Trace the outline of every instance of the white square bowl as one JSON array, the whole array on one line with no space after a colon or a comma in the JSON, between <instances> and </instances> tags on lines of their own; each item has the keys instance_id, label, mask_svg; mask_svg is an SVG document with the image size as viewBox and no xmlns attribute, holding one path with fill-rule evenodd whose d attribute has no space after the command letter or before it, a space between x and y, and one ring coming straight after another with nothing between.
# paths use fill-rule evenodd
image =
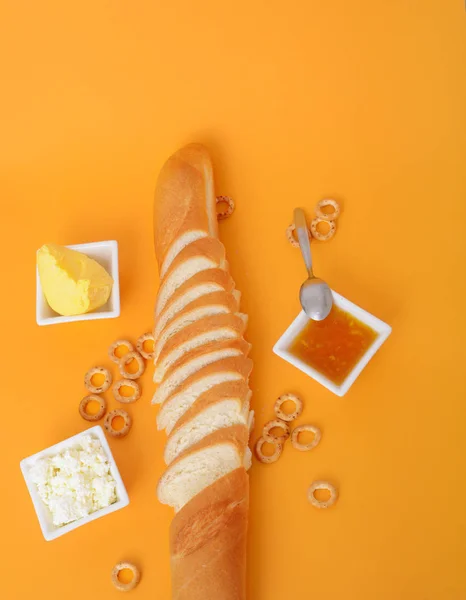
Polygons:
<instances>
[{"instance_id":1,"label":"white square bowl","mask_svg":"<svg viewBox=\"0 0 466 600\"><path fill-rule=\"evenodd\" d=\"M119 279L118 256L118 243L114 240L105 241L74 245L67 246L67 248L78 251L93 259L106 269L114 281L110 297L105 305L94 311L80 315L70 316L62 316L57 314L48 304L42 290L38 269L36 266L36 320L39 326L69 322L111 318L117 318L120 314L120 298Z\"/></svg>"},{"instance_id":2,"label":"white square bowl","mask_svg":"<svg viewBox=\"0 0 466 600\"><path fill-rule=\"evenodd\" d=\"M22 460L20 466L24 478L36 512L44 538L49 541L61 536L85 524L125 507L129 504L129 498L122 479L106 438L101 426L95 426ZM80 440L84 435L90 435L99 439L110 464L110 471L116 483L117 501L106 508L98 510L88 516L62 526L58 527L53 524L51 513L40 497L35 483L31 480L30 469L36 461L47 456L52 456L79 444Z\"/></svg>"},{"instance_id":3,"label":"white square bowl","mask_svg":"<svg viewBox=\"0 0 466 600\"><path fill-rule=\"evenodd\" d=\"M391 333L391 327L387 324L332 290L333 299L335 305L367 325L377 333L377 337L349 374L342 384L338 385L331 381L321 373L292 354L289 349L292 343L308 323L309 319L303 311L297 317L274 346L273 352L305 373L339 396L344 396L367 364Z\"/></svg>"}]
</instances>

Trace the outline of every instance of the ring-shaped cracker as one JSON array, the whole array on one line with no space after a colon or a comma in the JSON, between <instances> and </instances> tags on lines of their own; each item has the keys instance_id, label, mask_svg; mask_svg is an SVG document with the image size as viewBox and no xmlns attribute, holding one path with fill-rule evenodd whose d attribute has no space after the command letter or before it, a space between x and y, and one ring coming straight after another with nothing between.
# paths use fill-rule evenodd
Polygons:
<instances>
[{"instance_id":1,"label":"ring-shaped cracker","mask_svg":"<svg viewBox=\"0 0 466 600\"><path fill-rule=\"evenodd\" d=\"M132 424L131 416L125 411L121 409L115 409L107 414L104 423L104 427L108 434L114 437L119 438L126 436L130 429ZM122 429L118 430L114 429L112 422L118 416L122 417L124 421L124 425Z\"/></svg>"},{"instance_id":2,"label":"ring-shaped cracker","mask_svg":"<svg viewBox=\"0 0 466 600\"><path fill-rule=\"evenodd\" d=\"M311 234L314 239L324 242L330 240L334 236L336 229L335 221L330 221L327 219L317 217L312 220L311 225ZM318 225L323 222L327 223L329 227L329 231L325 234L320 233L318 230Z\"/></svg>"},{"instance_id":3,"label":"ring-shaped cracker","mask_svg":"<svg viewBox=\"0 0 466 600\"><path fill-rule=\"evenodd\" d=\"M116 349L121 346L124 346L128 348L128 352L130 352L134 350L134 346L133 345L130 341L126 340L117 340L109 347L108 352L109 358L114 362L118 364L120 360L121 357L118 357L115 353Z\"/></svg>"},{"instance_id":4,"label":"ring-shaped cracker","mask_svg":"<svg viewBox=\"0 0 466 600\"><path fill-rule=\"evenodd\" d=\"M139 337L136 343L136 348L139 353L144 359L148 360L152 360L155 355L155 348L151 352L147 352L144 348L144 341L151 340L155 344L155 340L154 336L152 332L147 332Z\"/></svg>"},{"instance_id":5,"label":"ring-shaped cracker","mask_svg":"<svg viewBox=\"0 0 466 600\"><path fill-rule=\"evenodd\" d=\"M336 488L333 485L326 481L314 481L311 485L308 490L308 499L311 504L317 508L328 508L336 502L338 495ZM330 498L326 501L320 501L315 498L314 493L318 489L323 489L328 490L330 494Z\"/></svg>"},{"instance_id":6,"label":"ring-shaped cracker","mask_svg":"<svg viewBox=\"0 0 466 600\"><path fill-rule=\"evenodd\" d=\"M323 199L317 203L316 208L316 216L327 221L334 221L339 217L340 213L340 208L339 203L332 199ZM333 212L329 213L325 213L322 209L327 206L331 206L333 208Z\"/></svg>"},{"instance_id":7,"label":"ring-shaped cracker","mask_svg":"<svg viewBox=\"0 0 466 600\"><path fill-rule=\"evenodd\" d=\"M105 399L100 396L93 394L87 396L82 399L79 405L79 412L82 418L88 421L96 421L101 419L104 415L106 411L107 407ZM90 414L86 412L86 408L88 404L93 401L97 402L100 407L98 412L94 414Z\"/></svg>"},{"instance_id":8,"label":"ring-shaped cracker","mask_svg":"<svg viewBox=\"0 0 466 600\"><path fill-rule=\"evenodd\" d=\"M103 367L93 367L85 374L84 381L85 386L91 393L95 394L99 394L107 391L112 383L113 378L109 370ZM105 378L103 384L100 386L94 386L92 383L92 377L97 374L103 374Z\"/></svg>"},{"instance_id":9,"label":"ring-shaped cracker","mask_svg":"<svg viewBox=\"0 0 466 600\"><path fill-rule=\"evenodd\" d=\"M145 368L145 364L143 359L139 353L135 351L131 351L121 357L118 364L120 373L123 378L132 379L136 379L140 377L144 372ZM139 369L134 373L129 373L124 367L134 359L138 363Z\"/></svg>"},{"instance_id":10,"label":"ring-shaped cracker","mask_svg":"<svg viewBox=\"0 0 466 600\"><path fill-rule=\"evenodd\" d=\"M294 448L300 451L307 451L311 450L317 446L321 439L321 430L317 427L313 425L301 425L294 429L291 435L291 442ZM314 437L311 442L307 444L303 444L299 442L299 437L300 433L305 431L309 431L313 433Z\"/></svg>"},{"instance_id":11,"label":"ring-shaped cracker","mask_svg":"<svg viewBox=\"0 0 466 600\"><path fill-rule=\"evenodd\" d=\"M281 455L283 448L282 444L275 440L268 440L261 436L256 442L255 449L256 455L259 461L263 463L268 464L272 463L278 460ZM262 448L265 443L271 443L275 448L275 452L269 456L263 455Z\"/></svg>"},{"instance_id":12,"label":"ring-shaped cracker","mask_svg":"<svg viewBox=\"0 0 466 600\"><path fill-rule=\"evenodd\" d=\"M263 428L263 432L262 436L266 439L265 440L271 443L276 442L282 444L286 442L290 435L290 428L287 422L278 419L274 419L265 424ZM283 434L279 436L275 436L269 432L274 428L279 428L283 430Z\"/></svg>"},{"instance_id":13,"label":"ring-shaped cracker","mask_svg":"<svg viewBox=\"0 0 466 600\"><path fill-rule=\"evenodd\" d=\"M299 397L294 394L290 393L286 393L281 396L277 399L275 403L274 408L275 413L280 420L288 422L294 421L296 419L302 414L303 410L303 402ZM288 401L294 402L296 408L294 412L289 414L284 413L281 409L282 404Z\"/></svg>"},{"instance_id":14,"label":"ring-shaped cracker","mask_svg":"<svg viewBox=\"0 0 466 600\"><path fill-rule=\"evenodd\" d=\"M296 228L294 223L292 223L286 230L286 235L288 240L292 246L300 248L299 247L299 242L296 236L295 232ZM309 229L308 231L310 238L313 237Z\"/></svg>"},{"instance_id":15,"label":"ring-shaped cracker","mask_svg":"<svg viewBox=\"0 0 466 600\"><path fill-rule=\"evenodd\" d=\"M114 382L112 390L114 397L118 402L126 404L132 403L136 401L140 398L141 394L140 387L136 380L126 379L122 379ZM127 397L120 394L120 388L124 386L131 387L134 391L132 395Z\"/></svg>"},{"instance_id":16,"label":"ring-shaped cracker","mask_svg":"<svg viewBox=\"0 0 466 600\"><path fill-rule=\"evenodd\" d=\"M113 585L120 591L124 591L125 592L130 591L135 588L138 584L140 580L140 572L138 568L133 564L128 562L121 562L114 566L111 577ZM126 583L121 582L118 577L119 572L125 569L129 569L132 573L133 576L130 582Z\"/></svg>"},{"instance_id":17,"label":"ring-shaped cracker","mask_svg":"<svg viewBox=\"0 0 466 600\"><path fill-rule=\"evenodd\" d=\"M216 203L218 204L223 203L227 203L227 208L223 211L217 212L217 219L222 220L226 219L232 215L235 209L235 204L234 200L230 197L226 196L216 196Z\"/></svg>"}]
</instances>

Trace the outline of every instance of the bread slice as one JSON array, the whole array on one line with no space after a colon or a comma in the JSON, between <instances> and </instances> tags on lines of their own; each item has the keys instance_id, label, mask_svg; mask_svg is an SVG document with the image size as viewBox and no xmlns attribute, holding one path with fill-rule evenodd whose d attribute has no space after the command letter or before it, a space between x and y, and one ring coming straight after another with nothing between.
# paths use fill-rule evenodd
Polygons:
<instances>
[{"instance_id":1,"label":"bread slice","mask_svg":"<svg viewBox=\"0 0 466 600\"><path fill-rule=\"evenodd\" d=\"M157 364L158 357L167 340L187 326L196 321L206 317L221 314L236 313L239 307L235 297L230 293L220 291L203 296L192 302L175 317L159 334L155 340L154 351L154 363Z\"/></svg>"},{"instance_id":2,"label":"bread slice","mask_svg":"<svg viewBox=\"0 0 466 600\"><path fill-rule=\"evenodd\" d=\"M159 175L156 187L154 202L154 232L155 250L161 279L165 276L167 270L184 247L204 237L218 237L218 230L212 164L206 148L199 144L191 144L179 150L167 160Z\"/></svg>"},{"instance_id":3,"label":"bread slice","mask_svg":"<svg viewBox=\"0 0 466 600\"><path fill-rule=\"evenodd\" d=\"M245 316L240 313L234 314L219 314L203 318L190 324L174 335L166 342L158 357L153 378L155 382L161 382L172 365L186 354L201 347L213 342L238 339L242 337L246 327Z\"/></svg>"},{"instance_id":4,"label":"bread slice","mask_svg":"<svg viewBox=\"0 0 466 600\"><path fill-rule=\"evenodd\" d=\"M221 478L198 494L175 515L170 527L170 546L173 600L206 600L210 598L218 600L244 600L246 596L246 551L249 497L249 478L244 468L238 468Z\"/></svg>"},{"instance_id":5,"label":"bread slice","mask_svg":"<svg viewBox=\"0 0 466 600\"><path fill-rule=\"evenodd\" d=\"M204 347L192 353L188 353L178 360L173 365L167 372L166 376L157 389L153 397L153 403L160 404L166 400L171 393L178 387L189 377L206 366L216 362L225 358L233 357L244 356L249 352L250 346L242 337L235 340L225 340L209 344Z\"/></svg>"},{"instance_id":6,"label":"bread slice","mask_svg":"<svg viewBox=\"0 0 466 600\"><path fill-rule=\"evenodd\" d=\"M248 427L250 436L251 436L255 426L255 414L254 410L250 410L249 412L248 421Z\"/></svg>"},{"instance_id":7,"label":"bread slice","mask_svg":"<svg viewBox=\"0 0 466 600\"><path fill-rule=\"evenodd\" d=\"M247 382L252 370L252 361L244 356L240 357L229 358L210 364L188 378L179 389L165 400L157 416L157 426L159 430L164 429L169 435L177 422L196 401L203 394L209 390L225 382L243 380Z\"/></svg>"},{"instance_id":8,"label":"bread slice","mask_svg":"<svg viewBox=\"0 0 466 600\"><path fill-rule=\"evenodd\" d=\"M177 512L188 502L199 493L217 480L240 467L249 468L251 461L251 453L247 445L248 441L248 430L246 425L236 425L228 428L217 430L183 453L166 469L159 481L157 488L157 495L160 502L172 506Z\"/></svg>"},{"instance_id":9,"label":"bread slice","mask_svg":"<svg viewBox=\"0 0 466 600\"><path fill-rule=\"evenodd\" d=\"M242 380L221 384L203 394L185 414L179 420L168 438L165 446L164 457L166 464L170 464L178 455L218 429L240 424L247 424L248 422L251 392L247 384Z\"/></svg>"},{"instance_id":10,"label":"bread slice","mask_svg":"<svg viewBox=\"0 0 466 600\"><path fill-rule=\"evenodd\" d=\"M224 268L225 256L225 248L218 239L207 237L190 244L183 249L173 261L161 282L158 292L155 310L156 317L161 312L169 299L179 287L196 274L205 270L216 268Z\"/></svg>"},{"instance_id":11,"label":"bread slice","mask_svg":"<svg viewBox=\"0 0 466 600\"><path fill-rule=\"evenodd\" d=\"M154 332L154 336L157 340L161 332L174 317L191 303L203 296L209 294L223 291L227 293L233 293L239 304L239 292L235 290L235 284L229 273L222 269L216 268L202 271L192 277L178 288L167 302L163 310L155 320Z\"/></svg>"}]
</instances>

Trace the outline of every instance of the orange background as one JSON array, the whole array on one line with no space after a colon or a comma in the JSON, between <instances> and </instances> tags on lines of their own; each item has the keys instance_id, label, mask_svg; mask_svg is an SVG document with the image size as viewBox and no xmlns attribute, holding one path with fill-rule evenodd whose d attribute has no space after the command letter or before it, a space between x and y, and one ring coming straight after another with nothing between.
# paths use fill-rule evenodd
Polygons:
<instances>
[{"instance_id":1,"label":"orange background","mask_svg":"<svg viewBox=\"0 0 466 600\"><path fill-rule=\"evenodd\" d=\"M115 561L134 560L143 568L143 578L133 598L169 600L168 527L172 511L156 502L155 484L162 471L163 434L156 432L150 373L143 378L144 397L130 408L135 424L127 440L110 441L132 501L128 508L48 543L43 540L19 467L20 459L86 428L77 411L84 372L95 364L107 365L106 348L116 337L135 337L149 328L158 281L152 245L152 198L157 172L168 155L188 140L208 143L215 162L218 192L232 195L238 204L234 217L220 227L249 321L255 369L252 381L258 426L271 417L274 398L290 389L302 394L307 404L302 420L322 427L323 440L315 452L300 454L288 446L278 464L251 468L250 600L321 597L331 600L461 600L466 598L465 419L464 289L466 186L465 162L466 49L464 4L459 0L315 0L218 2L209 0L82 2L6 0L0 7L1 93L0 97L1 301L2 338L1 529L2 599L119 598L108 577ZM305 275L298 252L287 244L284 232L298 203L309 210L323 196L337 197L345 207L333 242L315 247L315 270L337 290L393 326L393 333L346 397L339 399L273 354L271 347L298 312L298 288ZM45 242L69 244L109 239L119 241L122 300L122 318L39 328L35 322L35 250ZM337 482L341 499L332 510L318 512L306 502L307 486L318 477Z\"/></svg>"}]
</instances>

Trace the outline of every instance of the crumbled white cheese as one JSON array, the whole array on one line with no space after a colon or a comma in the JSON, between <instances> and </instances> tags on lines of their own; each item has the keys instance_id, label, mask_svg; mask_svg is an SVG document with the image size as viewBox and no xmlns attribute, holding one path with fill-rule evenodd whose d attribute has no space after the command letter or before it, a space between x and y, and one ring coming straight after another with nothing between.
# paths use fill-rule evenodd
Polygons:
<instances>
[{"instance_id":1,"label":"crumbled white cheese","mask_svg":"<svg viewBox=\"0 0 466 600\"><path fill-rule=\"evenodd\" d=\"M55 455L39 459L31 468L30 473L32 480L36 485L40 497L52 514L54 526L61 526L86 516L100 509L105 508L117 501L116 488L116 483L110 471L110 465L99 440L91 435L85 435L78 445Z\"/></svg>"}]
</instances>

